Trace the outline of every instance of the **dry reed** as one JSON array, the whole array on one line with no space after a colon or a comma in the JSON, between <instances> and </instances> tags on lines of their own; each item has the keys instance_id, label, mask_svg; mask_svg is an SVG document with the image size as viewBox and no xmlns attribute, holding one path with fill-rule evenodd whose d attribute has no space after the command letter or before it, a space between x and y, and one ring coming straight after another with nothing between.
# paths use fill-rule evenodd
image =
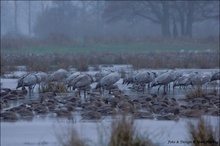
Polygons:
<instances>
[{"instance_id":1,"label":"dry reed","mask_svg":"<svg viewBox=\"0 0 220 146\"><path fill-rule=\"evenodd\" d=\"M191 122L188 123L188 128L189 134L191 138L192 144L194 146L219 146L220 139L219 136L219 125L211 125L210 121L205 121L205 119L200 116L198 120L198 123L195 125Z\"/></svg>"},{"instance_id":2,"label":"dry reed","mask_svg":"<svg viewBox=\"0 0 220 146\"><path fill-rule=\"evenodd\" d=\"M122 117L116 118L116 120L112 122L111 128L112 128L110 139L108 146L155 146L155 145L151 140L146 137L142 137L137 133L136 133L134 125L134 118L129 119L125 118L128 117L124 114L123 113Z\"/></svg>"}]
</instances>

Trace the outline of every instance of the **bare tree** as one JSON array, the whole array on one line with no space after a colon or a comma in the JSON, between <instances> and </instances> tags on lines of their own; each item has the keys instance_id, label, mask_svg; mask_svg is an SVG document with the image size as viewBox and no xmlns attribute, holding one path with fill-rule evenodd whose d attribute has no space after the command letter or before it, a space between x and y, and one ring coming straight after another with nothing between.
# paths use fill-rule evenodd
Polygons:
<instances>
[{"instance_id":1,"label":"bare tree","mask_svg":"<svg viewBox=\"0 0 220 146\"><path fill-rule=\"evenodd\" d=\"M104 12L103 17L107 17L108 18L108 22L113 22L119 20L119 19L130 18L138 16L151 21L154 23L160 24L161 26L161 32L164 37L169 37L171 36L170 27L170 2L168 1L154 1L156 2L150 1L140 1L136 2L134 1L130 1L126 2L123 1L119 2L107 2L106 8Z\"/></svg>"},{"instance_id":2,"label":"bare tree","mask_svg":"<svg viewBox=\"0 0 220 146\"><path fill-rule=\"evenodd\" d=\"M17 5L18 7L17 2L16 0L14 2L14 28L16 36L18 32L17 26L18 26L17 22L18 14L18 10Z\"/></svg>"},{"instance_id":3,"label":"bare tree","mask_svg":"<svg viewBox=\"0 0 220 146\"><path fill-rule=\"evenodd\" d=\"M28 0L28 28L29 36L31 36L31 0Z\"/></svg>"},{"instance_id":4,"label":"bare tree","mask_svg":"<svg viewBox=\"0 0 220 146\"><path fill-rule=\"evenodd\" d=\"M36 23L34 27L34 32L36 36L41 37L53 37L57 39L63 36L63 40L65 35L66 39L69 37L73 37L75 34L75 29L74 31L73 26L74 18L75 18L77 14L77 10L70 2L64 1L54 1L53 3L53 7L48 8L44 10L44 12L39 15L37 19Z\"/></svg>"},{"instance_id":5,"label":"bare tree","mask_svg":"<svg viewBox=\"0 0 220 146\"><path fill-rule=\"evenodd\" d=\"M126 19L124 18L139 16L145 19L147 19L153 22L161 25L161 32L162 36L167 37L171 37L171 33L170 29L173 25L173 36L177 36L178 32L178 27L177 23L181 24L180 25L181 36L192 36L193 23L197 21L202 21L208 19L215 19L219 20L219 2L213 1L191 1L187 0L183 1L177 0L175 1L131 1L123 2L125 1L115 2L107 2L106 8L103 14L103 17L108 19L107 23L108 22L114 22L121 19Z\"/></svg>"},{"instance_id":6,"label":"bare tree","mask_svg":"<svg viewBox=\"0 0 220 146\"><path fill-rule=\"evenodd\" d=\"M211 1L182 1L176 0L178 1L173 1L172 6L171 4L172 10L172 11L171 15L173 16L172 18L178 21L180 25L181 36L192 36L193 24L195 22L199 21L203 21L209 19L219 20L219 2Z\"/></svg>"}]
</instances>

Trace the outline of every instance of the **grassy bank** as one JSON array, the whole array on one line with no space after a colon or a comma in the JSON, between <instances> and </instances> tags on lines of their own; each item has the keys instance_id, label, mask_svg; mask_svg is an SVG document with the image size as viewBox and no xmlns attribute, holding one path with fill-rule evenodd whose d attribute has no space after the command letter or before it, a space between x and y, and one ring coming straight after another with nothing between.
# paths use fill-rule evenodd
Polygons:
<instances>
[{"instance_id":1,"label":"grassy bank","mask_svg":"<svg viewBox=\"0 0 220 146\"><path fill-rule=\"evenodd\" d=\"M1 73L4 74L4 72L15 69L15 66L26 66L28 71L46 71L57 70L60 68L68 69L71 68L75 68L79 71L87 71L89 66L92 66L97 69L98 65L104 64L108 65L117 64L125 64L132 65L133 69L148 68L155 68L153 69L161 68L159 69L166 68L201 68L199 69L217 68L219 65L219 53L215 51L211 52L186 52L182 53L174 52L159 52L137 53L128 53L126 52L122 53L120 52L116 53L102 52L104 53L99 52L99 53L95 52L73 53L66 53L60 54L56 53L50 54L12 54L2 55L1 60Z\"/></svg>"},{"instance_id":2,"label":"grassy bank","mask_svg":"<svg viewBox=\"0 0 220 146\"><path fill-rule=\"evenodd\" d=\"M84 39L84 41L78 41L73 39L69 39L65 40L61 37L55 38L46 38L41 40L32 38L1 38L1 53L4 54L14 54L12 53L21 54L27 53L36 54L61 53L73 53L96 52L101 53L99 52L122 53L124 52L129 53L142 53L156 51L163 52L178 51L183 50L187 51L191 50L195 50L199 51L208 49L213 51L219 50L219 37L195 38L172 38L152 37L130 38L129 39L124 36L117 36L113 37L101 37L95 38L93 37Z\"/></svg>"},{"instance_id":3,"label":"grassy bank","mask_svg":"<svg viewBox=\"0 0 220 146\"><path fill-rule=\"evenodd\" d=\"M218 49L218 48L213 46L209 47L204 47L196 46L198 47L190 46L172 46L166 45L168 46L160 45L100 45L98 46L80 46L68 47L62 46L64 47L52 46L48 46L32 47L24 49L2 49L1 52L3 54L44 54L59 53L63 54L68 53L74 53L93 52L98 52L103 53L101 52L120 53L126 52L135 53L144 53L156 51L161 52L170 52L170 51L174 52L178 52L182 50L188 51L191 50L197 51L214 50L214 51Z\"/></svg>"}]
</instances>

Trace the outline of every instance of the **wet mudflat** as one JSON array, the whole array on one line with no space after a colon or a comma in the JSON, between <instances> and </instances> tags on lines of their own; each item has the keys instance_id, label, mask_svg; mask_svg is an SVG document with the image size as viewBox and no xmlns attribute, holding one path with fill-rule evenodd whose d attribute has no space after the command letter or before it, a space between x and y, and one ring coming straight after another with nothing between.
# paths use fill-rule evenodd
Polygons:
<instances>
[{"instance_id":1,"label":"wet mudflat","mask_svg":"<svg viewBox=\"0 0 220 146\"><path fill-rule=\"evenodd\" d=\"M111 126L110 126L113 119L111 116L106 116L99 120L83 120L80 115L80 112L75 112L73 118L69 119L65 118L57 118L53 113L49 113L45 115L39 115L30 120L20 120L13 122L1 121L1 146L12 146L16 145L20 146L27 145L46 145L50 146L55 145L59 145L59 142L57 140L56 133L65 133L65 129L72 127L76 128L82 138L91 141L91 145L98 145L100 141L100 133L104 133L105 136L104 139L108 140ZM188 121L198 122L196 118L181 118L177 121L170 121L151 119L135 119L135 125L139 132L144 134L148 134L151 139L155 142L162 146L171 145L175 146L178 145L174 142L178 141L180 146L190 145L190 138L188 137L186 125ZM122 91L126 94L135 99L150 94L154 94L163 95L162 90L158 93L156 88L143 92L135 92L130 90L128 85L122 85L122 78L116 83ZM16 101L11 101L9 102L12 107L17 106L27 101L35 99L39 96L37 89L35 89L34 94L30 97L27 95L25 99L23 99ZM174 90L168 91L166 96L175 98L179 99L185 96L185 90L178 88ZM8 88L15 89L17 84L17 79L1 79L2 88ZM206 116L206 120L211 121L211 124L215 126L219 123L219 116ZM208 70L198 70L196 71L211 72L215 72L219 69L210 69ZM193 69L188 70L184 70L185 73L192 71ZM93 83L91 86L94 88L97 83ZM212 88L210 85L203 88Z\"/></svg>"}]
</instances>

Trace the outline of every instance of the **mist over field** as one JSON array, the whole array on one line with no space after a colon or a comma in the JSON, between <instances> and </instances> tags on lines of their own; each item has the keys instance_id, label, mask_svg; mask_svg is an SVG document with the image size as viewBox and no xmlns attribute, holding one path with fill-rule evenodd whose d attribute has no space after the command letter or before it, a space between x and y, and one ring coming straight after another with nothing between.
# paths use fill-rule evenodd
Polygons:
<instances>
[{"instance_id":1,"label":"mist over field","mask_svg":"<svg viewBox=\"0 0 220 146\"><path fill-rule=\"evenodd\" d=\"M87 51L88 48L92 47L97 51L105 49L108 45L108 51L113 50L118 47L122 46L124 51L141 47L147 50L172 50L190 49L194 50L201 49L219 49L219 1L177 1L173 2L165 1L113 1L29 1L1 1L1 34L2 50L12 50L27 49L32 51L35 50L53 48L49 51L57 50L57 46L61 50L67 48L67 52L74 50L82 50Z\"/></svg>"},{"instance_id":2,"label":"mist over field","mask_svg":"<svg viewBox=\"0 0 220 146\"><path fill-rule=\"evenodd\" d=\"M174 146L183 146L187 145L198 146L218 146L220 141L219 136L220 80L219 63L220 59L219 42L219 1L198 1L184 0L167 1L163 0L151 1L146 0L136 1L83 0L79 1L39 0L41 1L29 0L24 1L16 0L2 0L1 5L1 60L0 85L1 89L0 98L1 146L43 145L50 146Z\"/></svg>"}]
</instances>

